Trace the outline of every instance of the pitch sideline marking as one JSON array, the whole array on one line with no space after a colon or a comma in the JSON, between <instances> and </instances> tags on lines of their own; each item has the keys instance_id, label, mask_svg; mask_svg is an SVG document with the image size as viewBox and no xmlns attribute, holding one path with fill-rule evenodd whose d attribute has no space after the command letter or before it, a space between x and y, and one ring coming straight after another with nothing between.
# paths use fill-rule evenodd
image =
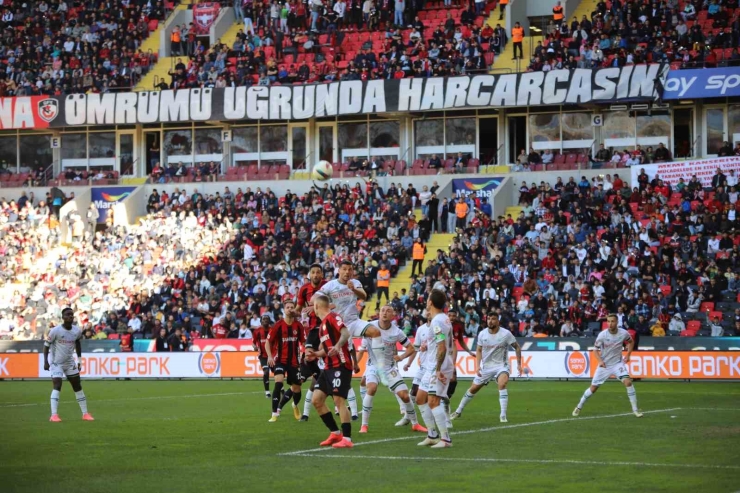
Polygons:
<instances>
[{"instance_id":1,"label":"pitch sideline marking","mask_svg":"<svg viewBox=\"0 0 740 493\"><path fill-rule=\"evenodd\" d=\"M262 394L264 391L251 391L249 392L237 392L223 393L201 394L180 395L162 396L139 397L114 399L90 400L90 403L113 402L148 400L170 399L179 398L195 398L204 397L227 396L237 395L258 394ZM31 407L34 406L45 406L49 403L28 403L24 404L18 404L0 405L0 408ZM63 401L59 404L65 404L74 403L73 401Z\"/></svg>"},{"instance_id":2,"label":"pitch sideline marking","mask_svg":"<svg viewBox=\"0 0 740 493\"><path fill-rule=\"evenodd\" d=\"M636 462L614 461L592 461L570 460L546 459L521 459L499 458L470 458L448 457L381 456L361 455L333 455L338 458L391 460L444 461L477 462L486 462L552 464L579 465L618 466L661 467L677 467L693 469L717 469L740 470L740 465L684 464L656 463ZM326 457L326 454L310 453L294 453L293 456L306 457Z\"/></svg>"},{"instance_id":3,"label":"pitch sideline marking","mask_svg":"<svg viewBox=\"0 0 740 493\"><path fill-rule=\"evenodd\" d=\"M632 416L634 413L622 413L618 414L591 416L573 418L575 417L541 421L490 427L472 430L466 430L449 433L454 436L475 433L482 433L494 431L551 424L565 422L604 419L628 416ZM397 437L354 443L354 447L383 443L419 439L420 434L412 436ZM329 447L321 447L312 449L276 454L280 456L290 456L315 453L321 451L334 450ZM646 411L643 414L649 414L662 413L681 410L683 408L668 408L666 409Z\"/></svg>"}]
</instances>

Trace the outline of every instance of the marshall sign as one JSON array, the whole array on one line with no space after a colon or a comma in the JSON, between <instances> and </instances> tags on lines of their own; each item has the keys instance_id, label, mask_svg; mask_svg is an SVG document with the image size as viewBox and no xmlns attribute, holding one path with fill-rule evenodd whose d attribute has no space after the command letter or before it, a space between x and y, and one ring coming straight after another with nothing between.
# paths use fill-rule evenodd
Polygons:
<instances>
[{"instance_id":1,"label":"marshall sign","mask_svg":"<svg viewBox=\"0 0 740 493\"><path fill-rule=\"evenodd\" d=\"M625 101L652 101L658 98L656 81L667 76L667 65L636 65L595 70L582 69L495 75L464 76L445 78L411 78L396 80L349 81L312 85L259 86L212 89L193 89L95 94L75 94L60 98L39 96L0 99L0 129L38 128L169 122L251 120L289 120L342 115L495 107L520 107L544 105L563 105Z\"/></svg>"}]
</instances>

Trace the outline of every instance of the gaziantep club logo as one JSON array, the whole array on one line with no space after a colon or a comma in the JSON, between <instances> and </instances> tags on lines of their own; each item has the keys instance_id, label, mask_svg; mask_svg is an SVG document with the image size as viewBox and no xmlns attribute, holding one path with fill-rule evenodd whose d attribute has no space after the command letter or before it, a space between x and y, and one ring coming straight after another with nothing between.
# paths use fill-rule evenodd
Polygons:
<instances>
[{"instance_id":1,"label":"gaziantep club logo","mask_svg":"<svg viewBox=\"0 0 740 493\"><path fill-rule=\"evenodd\" d=\"M58 114L58 100L47 98L38 102L38 111L39 117L43 120L48 123L55 119Z\"/></svg>"}]
</instances>

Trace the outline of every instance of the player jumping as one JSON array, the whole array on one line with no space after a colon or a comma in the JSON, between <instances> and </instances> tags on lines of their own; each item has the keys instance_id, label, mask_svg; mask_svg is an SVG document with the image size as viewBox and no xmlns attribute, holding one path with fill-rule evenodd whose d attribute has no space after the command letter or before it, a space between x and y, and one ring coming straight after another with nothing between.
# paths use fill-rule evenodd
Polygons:
<instances>
[{"instance_id":1,"label":"player jumping","mask_svg":"<svg viewBox=\"0 0 740 493\"><path fill-rule=\"evenodd\" d=\"M521 349L512 333L506 329L500 327L498 315L490 314L487 319L488 329L479 333L476 351L476 375L471 386L462 399L457 409L451 416L453 420L459 418L467 405L481 389L493 380L498 384L500 408L500 420L503 424L507 421L508 393L507 388L510 372L508 357L508 348L513 347L516 353L518 370L520 377L522 372L522 358Z\"/></svg>"},{"instance_id":2,"label":"player jumping","mask_svg":"<svg viewBox=\"0 0 740 493\"><path fill-rule=\"evenodd\" d=\"M261 326L252 331L253 341L253 346L258 355L259 361L263 371L263 382L266 399L271 397L269 390L269 379L271 368L267 360L267 354L265 348L266 343L271 324L271 320L270 316L265 314L261 318Z\"/></svg>"},{"instance_id":3,"label":"player jumping","mask_svg":"<svg viewBox=\"0 0 740 493\"><path fill-rule=\"evenodd\" d=\"M603 383L613 375L617 377L624 385L634 414L638 418L644 416L638 408L635 389L627 369L626 365L630 360L634 345L632 338L626 330L617 328L617 315L611 314L607 316L608 329L601 332L596 339L593 353L598 363L597 368L590 387L584 393L579 403L573 411L572 416L579 416L580 412L588 399L594 394ZM627 344L627 355L622 359L622 350L625 343Z\"/></svg>"},{"instance_id":4,"label":"player jumping","mask_svg":"<svg viewBox=\"0 0 740 493\"><path fill-rule=\"evenodd\" d=\"M268 342L265 346L268 366L273 367L275 383L272 402L272 415L269 422L276 422L284 405L292 398L294 415L297 420L302 417L297 406L301 397L301 380L299 374L299 364L300 346L305 343L305 335L304 326L294 318L295 304L292 300L284 301L284 318L274 324L267 337ZM283 382L286 378L290 388L282 395Z\"/></svg>"},{"instance_id":5,"label":"player jumping","mask_svg":"<svg viewBox=\"0 0 740 493\"><path fill-rule=\"evenodd\" d=\"M319 291L325 283L323 267L316 262L310 266L308 275L309 282L300 287L297 297L296 316L300 317L306 331L305 349L318 350L319 344L318 330L320 321L313 311L312 299L315 293ZM308 421L312 402L313 390L317 384L317 379L321 371L318 358L308 362L304 357L301 364L301 379L305 381L311 378L311 383L305 397L303 412L300 421Z\"/></svg>"},{"instance_id":6,"label":"player jumping","mask_svg":"<svg viewBox=\"0 0 740 493\"><path fill-rule=\"evenodd\" d=\"M44 343L44 370L50 371L53 385L51 396L51 422L62 422L58 414L58 405L64 375L72 386L77 401L82 413L82 419L86 421L93 421L94 419L88 411L86 397L82 389L80 376L81 364L81 340L83 336L83 332L77 325L73 325L74 313L71 308L65 308L62 312L63 323L51 329ZM78 361L76 365L73 355L76 351ZM51 354L51 365L49 361L49 354Z\"/></svg>"}]
</instances>

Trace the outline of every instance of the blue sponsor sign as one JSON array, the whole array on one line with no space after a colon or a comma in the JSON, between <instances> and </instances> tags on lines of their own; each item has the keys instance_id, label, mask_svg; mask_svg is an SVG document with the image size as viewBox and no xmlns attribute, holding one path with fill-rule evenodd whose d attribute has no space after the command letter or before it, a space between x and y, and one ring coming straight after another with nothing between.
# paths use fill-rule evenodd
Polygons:
<instances>
[{"instance_id":1,"label":"blue sponsor sign","mask_svg":"<svg viewBox=\"0 0 740 493\"><path fill-rule=\"evenodd\" d=\"M456 197L466 196L472 193L473 194L479 197L486 197L490 199L493 195L495 190L502 182L504 178L500 177L487 177L485 178L478 178L456 179L452 179L453 192Z\"/></svg>"},{"instance_id":2,"label":"blue sponsor sign","mask_svg":"<svg viewBox=\"0 0 740 493\"><path fill-rule=\"evenodd\" d=\"M705 69L677 70L670 71L664 84L663 100L697 99L740 96L740 67L727 67L729 68Z\"/></svg>"},{"instance_id":3,"label":"blue sponsor sign","mask_svg":"<svg viewBox=\"0 0 740 493\"><path fill-rule=\"evenodd\" d=\"M95 187L91 189L91 199L99 211L98 223L105 223L108 217L108 211L115 204L124 200L135 191L137 187L133 186L121 186L117 187Z\"/></svg>"}]
</instances>

